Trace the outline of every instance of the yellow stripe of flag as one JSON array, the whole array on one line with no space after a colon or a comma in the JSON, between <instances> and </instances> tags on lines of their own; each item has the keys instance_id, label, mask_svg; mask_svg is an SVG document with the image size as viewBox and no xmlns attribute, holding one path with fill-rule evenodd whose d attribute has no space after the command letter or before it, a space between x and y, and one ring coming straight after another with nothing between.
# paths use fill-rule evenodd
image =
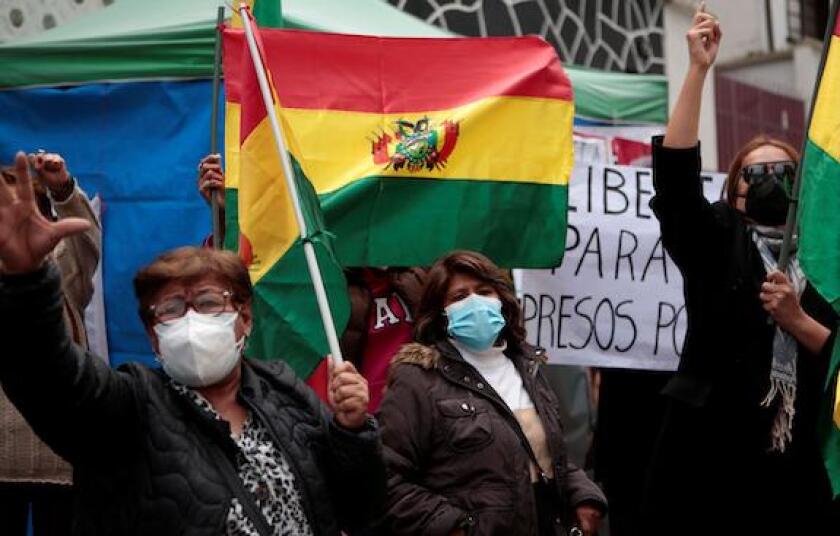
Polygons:
<instances>
[{"instance_id":1,"label":"yellow stripe of flag","mask_svg":"<svg viewBox=\"0 0 840 536\"><path fill-rule=\"evenodd\" d=\"M431 179L459 179L566 185L573 165L573 151L571 133L574 110L572 102L553 99L526 97L490 97L450 110L396 114L380 114L331 110L281 109L282 114L297 142L291 150L298 161L303 163L305 173L319 194L334 191L360 178L379 175L417 179L417 173L404 168L399 171L374 162L371 152L372 140L383 132L393 137L396 120L407 120L413 123L425 117L429 117L431 125L440 125L445 121L458 122L459 132L455 147L445 166L422 175Z\"/></svg>"},{"instance_id":2,"label":"yellow stripe of flag","mask_svg":"<svg viewBox=\"0 0 840 536\"><path fill-rule=\"evenodd\" d=\"M840 114L837 109L840 92L840 37L835 35L831 39L831 43L822 75L819 92L815 103L808 135L809 139L837 161L840 162Z\"/></svg>"}]
</instances>

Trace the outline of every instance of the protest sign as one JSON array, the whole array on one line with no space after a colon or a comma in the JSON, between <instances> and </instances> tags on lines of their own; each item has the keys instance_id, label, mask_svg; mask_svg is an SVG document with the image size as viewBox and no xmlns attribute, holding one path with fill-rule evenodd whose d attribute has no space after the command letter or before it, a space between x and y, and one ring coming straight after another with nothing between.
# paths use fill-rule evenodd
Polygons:
<instances>
[{"instance_id":1,"label":"protest sign","mask_svg":"<svg viewBox=\"0 0 840 536\"><path fill-rule=\"evenodd\" d=\"M561 267L551 270L514 270L514 276L519 294L529 342L545 348L552 363L654 370L675 370L686 329L686 318L680 273L662 246L658 221L649 205L654 193L651 169L618 166L580 165L575 168L570 186L569 221L565 256ZM721 174L703 175L704 194L711 202L720 198L725 176ZM689 180L675 175L671 180Z\"/></svg>"}]
</instances>

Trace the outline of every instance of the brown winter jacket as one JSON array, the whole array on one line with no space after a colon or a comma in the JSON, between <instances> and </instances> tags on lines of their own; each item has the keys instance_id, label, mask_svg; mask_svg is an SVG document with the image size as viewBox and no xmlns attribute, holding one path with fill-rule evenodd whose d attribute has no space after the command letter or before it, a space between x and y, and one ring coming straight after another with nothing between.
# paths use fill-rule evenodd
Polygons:
<instances>
[{"instance_id":1,"label":"brown winter jacket","mask_svg":"<svg viewBox=\"0 0 840 536\"><path fill-rule=\"evenodd\" d=\"M460 526L470 535L537 535L537 512L529 468L531 459L524 444L526 440L512 412L472 366L468 364L447 340L432 347L415 344L406 345L393 360L387 391L380 410L389 491L387 521L392 535L446 536ZM573 521L574 508L586 501L606 510L606 500L602 492L582 472L567 461L557 400L539 367L544 358L542 350L527 347L521 350L510 349L505 352L513 361L541 418L554 464L555 480L565 515L555 521L556 535L566 535Z\"/></svg>"}]
</instances>

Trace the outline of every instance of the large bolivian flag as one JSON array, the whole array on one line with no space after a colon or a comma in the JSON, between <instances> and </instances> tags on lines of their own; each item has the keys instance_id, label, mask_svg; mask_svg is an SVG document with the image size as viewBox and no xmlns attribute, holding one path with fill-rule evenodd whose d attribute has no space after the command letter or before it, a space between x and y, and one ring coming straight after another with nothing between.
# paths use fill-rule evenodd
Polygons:
<instances>
[{"instance_id":1,"label":"large bolivian flag","mask_svg":"<svg viewBox=\"0 0 840 536\"><path fill-rule=\"evenodd\" d=\"M328 229L334 233L337 256L344 266L425 265L450 250L460 248L478 250L507 267L554 267L561 262L566 232L567 184L573 164L572 133L573 112L572 89L553 48L538 37L425 39L368 37L284 30L261 30L266 64L273 80L293 156L319 196ZM226 33L225 76L242 69L234 62L245 58L227 52L245 38L235 29ZM243 170L241 184L247 179Z\"/></svg>"},{"instance_id":2,"label":"large bolivian flag","mask_svg":"<svg viewBox=\"0 0 840 536\"><path fill-rule=\"evenodd\" d=\"M285 182L280 158L248 48L243 39L237 51L227 46L224 53L241 58L236 71L226 69L227 89L240 105L238 155L239 253L248 266L254 289L254 323L247 350L249 356L260 359L285 359L303 379L309 377L329 350L305 258L299 228L294 215L292 199ZM349 314L349 302L342 270L331 250L330 237L324 230L318 199L303 173L298 172L295 177L301 206L307 229L307 239L313 243L329 298L337 330L342 330Z\"/></svg>"},{"instance_id":3,"label":"large bolivian flag","mask_svg":"<svg viewBox=\"0 0 840 536\"><path fill-rule=\"evenodd\" d=\"M840 18L837 13L840 2L835 1L823 54L823 62L806 141L801 175L799 260L808 279L823 297L840 313ZM835 343L826 389L826 401L822 427L823 437L823 455L835 496L840 496L840 383L837 378L840 367L840 337Z\"/></svg>"}]
</instances>

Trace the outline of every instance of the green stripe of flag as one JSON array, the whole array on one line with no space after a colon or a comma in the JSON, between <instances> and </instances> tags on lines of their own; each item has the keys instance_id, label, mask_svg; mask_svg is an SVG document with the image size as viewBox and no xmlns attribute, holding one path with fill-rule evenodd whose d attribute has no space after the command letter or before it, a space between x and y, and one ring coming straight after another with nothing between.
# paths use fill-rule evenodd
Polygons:
<instances>
[{"instance_id":1,"label":"green stripe of flag","mask_svg":"<svg viewBox=\"0 0 840 536\"><path fill-rule=\"evenodd\" d=\"M566 235L568 190L566 186L502 181L417 179L386 177L367 177L334 192L320 196L327 227L336 236L335 251L343 266L420 266L430 264L438 257L453 249L468 249L480 251L504 267L541 268L558 266L562 259Z\"/></svg>"},{"instance_id":2,"label":"green stripe of flag","mask_svg":"<svg viewBox=\"0 0 840 536\"><path fill-rule=\"evenodd\" d=\"M802 267L811 283L836 311L840 312L840 163L809 139L805 148L803 172L800 197L800 236L798 256Z\"/></svg>"}]
</instances>

